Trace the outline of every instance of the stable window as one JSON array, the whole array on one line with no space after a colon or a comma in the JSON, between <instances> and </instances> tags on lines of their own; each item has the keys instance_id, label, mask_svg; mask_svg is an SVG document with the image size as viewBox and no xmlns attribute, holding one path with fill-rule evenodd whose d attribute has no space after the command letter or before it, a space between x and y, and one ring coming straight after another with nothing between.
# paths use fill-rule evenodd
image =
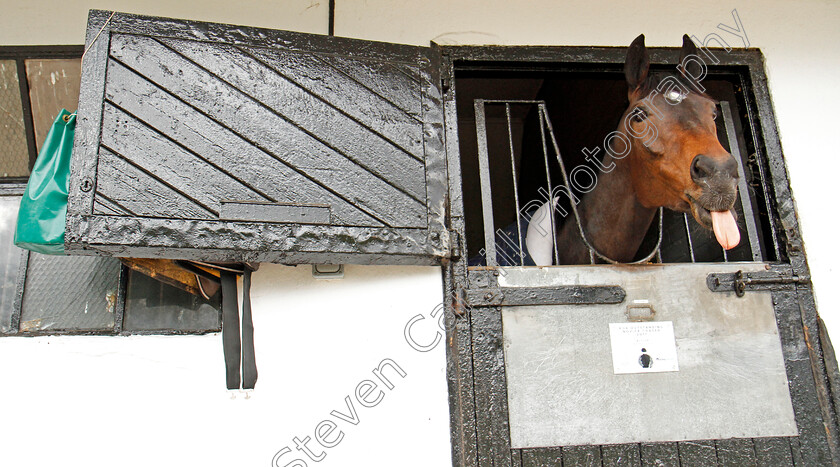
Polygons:
<instances>
[{"instance_id":1,"label":"stable window","mask_svg":"<svg viewBox=\"0 0 840 467\"><path fill-rule=\"evenodd\" d=\"M79 94L82 46L24 46L0 48L0 139L0 335L152 333L201 333L220 330L219 298L204 299L130 270L114 258L48 256L19 249L12 243L20 198L40 147L60 109L76 110Z\"/></svg>"},{"instance_id":2,"label":"stable window","mask_svg":"<svg viewBox=\"0 0 840 467\"><path fill-rule=\"evenodd\" d=\"M600 160L610 161L607 147L614 139L620 147L624 143L613 135L627 106L627 86L621 66L595 66L584 64L558 64L539 67L516 65L470 65L456 70L458 129L462 182L463 189L468 256L473 264L487 265L488 253L492 248L496 253L491 265L524 266L527 253L524 236L515 233L536 215L543 217L543 223L561 230L568 223L578 223L571 202L579 207L612 168ZM717 136L723 146L739 163L738 197L734 209L743 234L739 246L727 251L718 245L711 230L701 226L690 213L681 213L668 209L663 211L661 230L657 214L632 261L642 260L649 256L657 263L700 262L774 261L784 259L784 246L779 243L776 219L768 214L767 206L772 205L767 164L758 159L753 135L748 122L747 100L738 74L721 70L707 74L703 82L707 94L718 101ZM550 219L535 211L549 200L549 191L559 200ZM673 67L657 66L651 72L673 71ZM585 262L605 262L594 255ZM564 248L555 238L551 249ZM590 243L598 232L586 232ZM560 166L561 159L566 173L565 178ZM496 233L492 236L486 236L487 229Z\"/></svg>"}]
</instances>

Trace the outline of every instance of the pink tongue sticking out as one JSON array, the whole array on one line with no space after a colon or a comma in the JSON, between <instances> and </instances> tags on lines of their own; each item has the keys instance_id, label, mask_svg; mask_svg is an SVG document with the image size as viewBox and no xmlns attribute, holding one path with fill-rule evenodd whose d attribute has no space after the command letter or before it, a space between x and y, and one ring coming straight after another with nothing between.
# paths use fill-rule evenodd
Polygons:
<instances>
[{"instance_id":1,"label":"pink tongue sticking out","mask_svg":"<svg viewBox=\"0 0 840 467\"><path fill-rule=\"evenodd\" d=\"M730 211L711 211L711 218L715 235L717 240L722 247L726 250L732 249L738 245L740 241L740 233L733 215Z\"/></svg>"}]
</instances>

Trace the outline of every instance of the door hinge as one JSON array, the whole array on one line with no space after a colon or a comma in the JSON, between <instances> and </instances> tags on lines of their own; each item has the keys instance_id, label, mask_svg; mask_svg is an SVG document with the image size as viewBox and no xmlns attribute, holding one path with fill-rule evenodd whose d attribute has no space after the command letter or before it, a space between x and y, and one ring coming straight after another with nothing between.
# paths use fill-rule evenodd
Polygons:
<instances>
[{"instance_id":1,"label":"door hinge","mask_svg":"<svg viewBox=\"0 0 840 467\"><path fill-rule=\"evenodd\" d=\"M461 257L462 253L461 240L460 236L458 232L454 230L449 230L450 240L450 251L452 259L457 259Z\"/></svg>"},{"instance_id":2,"label":"door hinge","mask_svg":"<svg viewBox=\"0 0 840 467\"><path fill-rule=\"evenodd\" d=\"M746 291L769 291L776 290L783 286L799 284L806 284L810 282L810 277L806 275L801 276L794 274L790 268L783 269L771 269L766 271L748 272L738 271L734 273L712 273L707 276L707 286L714 292L734 292L739 297L743 297Z\"/></svg>"}]
</instances>

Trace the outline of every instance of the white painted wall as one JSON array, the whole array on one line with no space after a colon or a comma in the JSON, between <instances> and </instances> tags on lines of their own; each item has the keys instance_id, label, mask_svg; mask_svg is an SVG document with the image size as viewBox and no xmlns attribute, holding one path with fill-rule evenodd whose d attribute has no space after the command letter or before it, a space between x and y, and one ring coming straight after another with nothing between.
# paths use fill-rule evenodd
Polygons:
<instances>
[{"instance_id":1,"label":"white painted wall","mask_svg":"<svg viewBox=\"0 0 840 467\"><path fill-rule=\"evenodd\" d=\"M252 294L259 381L249 400L241 393L233 400L225 389L221 336L44 337L0 339L0 466L80 465L95 466L201 465L206 466L269 466L277 452L288 446L294 453L279 457L276 465L284 467L301 458L310 466L317 464L296 449L293 439L313 438L308 444L315 456L326 455L318 466L443 466L451 463L444 341L428 352L418 352L408 345L403 333L407 323L419 313L428 316L441 301L440 268L425 267L347 267L344 280L314 280L309 266L292 267L266 264L254 275ZM416 343L432 343L437 329L433 319L419 321L411 328ZM331 443L344 434L337 446L325 450L314 439L315 428L326 419L338 427L326 440ZM366 379L378 385L366 400L373 406L364 408L356 396L356 387ZM406 372L403 379L390 367L380 372L393 386L392 390L372 373L387 358ZM348 395L358 420L355 425L331 414L335 410L349 416Z\"/></svg>"},{"instance_id":2,"label":"white painted wall","mask_svg":"<svg viewBox=\"0 0 840 467\"><path fill-rule=\"evenodd\" d=\"M312 436L315 427L335 409L345 412L344 400L382 359L391 358L407 372L374 408L358 408L359 425L336 422L345 436L318 466L449 466L448 414L443 345L426 354L409 349L401 333L406 322L417 313L430 313L442 296L439 268L349 267L343 281L315 282L307 269L265 265L254 277L253 298L260 380L253 398L230 400L223 388L221 337L65 337L0 339L0 465L270 465L273 455L297 437ZM531 0L393 2L385 0L337 0L336 33L348 37L425 45L431 40L446 44L625 45L643 31L649 45L677 46L684 32L703 37L721 23L732 24L731 10L737 7L751 44L766 54L771 89L818 298L818 307L836 342L840 342L840 298L832 292L839 254L833 243L835 224L828 191L840 166L834 154L840 92L834 81L840 70L840 4L826 1L704 2L646 1L644 11L627 2ZM83 41L87 10L93 8L320 33L327 32L327 0L154 1L90 0L0 0L0 44L77 44ZM285 456L277 463L282 466L296 457Z\"/></svg>"}]
</instances>

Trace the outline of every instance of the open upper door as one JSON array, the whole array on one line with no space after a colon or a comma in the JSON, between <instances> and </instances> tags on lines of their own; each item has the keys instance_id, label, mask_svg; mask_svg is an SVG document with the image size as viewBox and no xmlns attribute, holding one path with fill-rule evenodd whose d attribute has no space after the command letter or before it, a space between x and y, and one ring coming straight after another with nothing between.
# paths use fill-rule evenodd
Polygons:
<instances>
[{"instance_id":1,"label":"open upper door","mask_svg":"<svg viewBox=\"0 0 840 467\"><path fill-rule=\"evenodd\" d=\"M264 261L286 263L435 264L450 254L449 233L445 226L446 173L438 57L433 49L281 31L91 11L88 27L67 219L66 248L69 253L210 260Z\"/></svg>"}]
</instances>

